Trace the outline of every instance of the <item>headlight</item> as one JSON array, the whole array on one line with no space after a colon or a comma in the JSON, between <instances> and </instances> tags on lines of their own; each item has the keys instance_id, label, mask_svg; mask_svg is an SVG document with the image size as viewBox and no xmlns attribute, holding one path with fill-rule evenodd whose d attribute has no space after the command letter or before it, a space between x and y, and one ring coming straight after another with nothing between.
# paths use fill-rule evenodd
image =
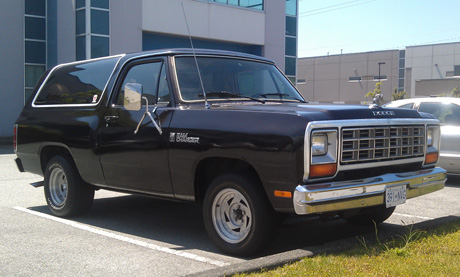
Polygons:
<instances>
[{"instance_id":1,"label":"headlight","mask_svg":"<svg viewBox=\"0 0 460 277\"><path fill-rule=\"evenodd\" d=\"M432 127L428 127L427 130L427 138L426 136L427 145L428 147L433 146L434 140L433 138L434 134L434 128Z\"/></svg>"},{"instance_id":2,"label":"headlight","mask_svg":"<svg viewBox=\"0 0 460 277\"><path fill-rule=\"evenodd\" d=\"M321 156L326 154L328 149L328 140L326 135L324 134L314 134L312 137L311 141L312 149L312 155L315 156Z\"/></svg>"},{"instance_id":3,"label":"headlight","mask_svg":"<svg viewBox=\"0 0 460 277\"><path fill-rule=\"evenodd\" d=\"M434 164L438 161L439 157L440 137L440 127L436 125L428 125L426 131L426 147L425 160L424 164L427 165Z\"/></svg>"},{"instance_id":4,"label":"headlight","mask_svg":"<svg viewBox=\"0 0 460 277\"><path fill-rule=\"evenodd\" d=\"M305 166L304 179L305 181L312 178L329 178L334 176L337 171L337 156L338 142L337 129L319 129L310 131L307 126L305 138Z\"/></svg>"}]
</instances>

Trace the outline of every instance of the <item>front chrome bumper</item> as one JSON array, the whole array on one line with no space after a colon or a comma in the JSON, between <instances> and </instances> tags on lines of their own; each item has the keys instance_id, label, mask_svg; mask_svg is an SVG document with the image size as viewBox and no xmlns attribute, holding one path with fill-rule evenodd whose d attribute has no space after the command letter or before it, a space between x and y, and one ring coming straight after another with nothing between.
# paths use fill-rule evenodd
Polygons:
<instances>
[{"instance_id":1,"label":"front chrome bumper","mask_svg":"<svg viewBox=\"0 0 460 277\"><path fill-rule=\"evenodd\" d=\"M446 170L438 167L430 169L424 169L412 172L392 174L386 174L370 178L343 182L336 182L307 185L300 185L296 187L293 200L294 204L295 212L300 215L337 211L380 205L384 205L385 201L384 197L386 189L391 186L406 185L406 197L407 199L430 193L444 188L446 180Z\"/></svg>"}]
</instances>

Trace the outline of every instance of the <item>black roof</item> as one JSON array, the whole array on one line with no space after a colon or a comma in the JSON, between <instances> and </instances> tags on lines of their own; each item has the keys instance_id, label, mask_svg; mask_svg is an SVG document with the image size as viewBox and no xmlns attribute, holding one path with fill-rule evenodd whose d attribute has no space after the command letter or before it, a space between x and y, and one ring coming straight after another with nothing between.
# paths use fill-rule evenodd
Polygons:
<instances>
[{"instance_id":1,"label":"black roof","mask_svg":"<svg viewBox=\"0 0 460 277\"><path fill-rule=\"evenodd\" d=\"M194 53L197 55L214 55L232 57L236 57L254 59L272 63L274 62L264 57L238 52L226 51L222 50L206 49L200 49L202 48L192 50L191 48L172 48L170 49L162 49L146 51L141 52L131 53L124 54L123 60L128 60L134 58L145 56L168 55L180 55L184 54L189 55L193 55Z\"/></svg>"}]
</instances>

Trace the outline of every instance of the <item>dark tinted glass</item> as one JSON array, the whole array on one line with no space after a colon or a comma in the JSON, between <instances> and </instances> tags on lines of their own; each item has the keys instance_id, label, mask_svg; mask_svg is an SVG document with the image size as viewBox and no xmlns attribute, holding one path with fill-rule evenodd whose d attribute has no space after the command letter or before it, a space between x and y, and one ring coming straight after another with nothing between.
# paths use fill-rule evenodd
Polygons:
<instances>
[{"instance_id":1,"label":"dark tinted glass","mask_svg":"<svg viewBox=\"0 0 460 277\"><path fill-rule=\"evenodd\" d=\"M413 107L413 103L408 103L410 104L404 104L406 105L399 106L399 108L408 109L412 109Z\"/></svg>"},{"instance_id":2,"label":"dark tinted glass","mask_svg":"<svg viewBox=\"0 0 460 277\"><path fill-rule=\"evenodd\" d=\"M460 66L454 66L454 76L460 76Z\"/></svg>"},{"instance_id":3,"label":"dark tinted glass","mask_svg":"<svg viewBox=\"0 0 460 277\"><path fill-rule=\"evenodd\" d=\"M294 58L290 58L286 57L285 60L285 74L288 75L295 75L296 71L296 59Z\"/></svg>"},{"instance_id":4,"label":"dark tinted glass","mask_svg":"<svg viewBox=\"0 0 460 277\"><path fill-rule=\"evenodd\" d=\"M25 0L25 14L33 15L44 16L46 15L46 7L45 0Z\"/></svg>"},{"instance_id":5,"label":"dark tinted glass","mask_svg":"<svg viewBox=\"0 0 460 277\"><path fill-rule=\"evenodd\" d=\"M46 62L46 43L44 42L29 41L25 41L25 62L28 63L32 63L45 64Z\"/></svg>"},{"instance_id":6,"label":"dark tinted glass","mask_svg":"<svg viewBox=\"0 0 460 277\"><path fill-rule=\"evenodd\" d=\"M91 33L96 34L109 35L109 13L106 11L102 11L91 9Z\"/></svg>"},{"instance_id":7,"label":"dark tinted glass","mask_svg":"<svg viewBox=\"0 0 460 277\"><path fill-rule=\"evenodd\" d=\"M76 6L77 10L79 8L85 7L85 0L76 0Z\"/></svg>"},{"instance_id":8,"label":"dark tinted glass","mask_svg":"<svg viewBox=\"0 0 460 277\"><path fill-rule=\"evenodd\" d=\"M285 54L291 56L296 56L297 52L296 39L294 38L286 37L285 40Z\"/></svg>"},{"instance_id":9,"label":"dark tinted glass","mask_svg":"<svg viewBox=\"0 0 460 277\"><path fill-rule=\"evenodd\" d=\"M156 103L156 99L158 83L161 69L163 62L155 62L153 63L147 63L135 65L130 68L124 79L117 96L116 105L123 105L124 97L124 88L126 84L130 83L134 83L141 84L143 89L143 94L147 99L150 105Z\"/></svg>"},{"instance_id":10,"label":"dark tinted glass","mask_svg":"<svg viewBox=\"0 0 460 277\"><path fill-rule=\"evenodd\" d=\"M76 12L76 34L84 34L86 31L85 10L80 10Z\"/></svg>"},{"instance_id":11,"label":"dark tinted glass","mask_svg":"<svg viewBox=\"0 0 460 277\"><path fill-rule=\"evenodd\" d=\"M107 56L109 55L109 38L105 37L91 36L91 58L95 58Z\"/></svg>"},{"instance_id":12,"label":"dark tinted glass","mask_svg":"<svg viewBox=\"0 0 460 277\"><path fill-rule=\"evenodd\" d=\"M76 60L85 60L86 58L86 37L84 36L77 36L76 39Z\"/></svg>"},{"instance_id":13,"label":"dark tinted glass","mask_svg":"<svg viewBox=\"0 0 460 277\"><path fill-rule=\"evenodd\" d=\"M425 103L420 103L419 111L429 113L435 116L442 123L446 122L447 123L459 122L460 120L460 106L453 104L446 103L430 102L423 102Z\"/></svg>"},{"instance_id":14,"label":"dark tinted glass","mask_svg":"<svg viewBox=\"0 0 460 277\"><path fill-rule=\"evenodd\" d=\"M93 7L100 8L109 9L109 0L91 0L91 7Z\"/></svg>"},{"instance_id":15,"label":"dark tinted glass","mask_svg":"<svg viewBox=\"0 0 460 277\"><path fill-rule=\"evenodd\" d=\"M34 87L42 75L45 71L45 67L43 66L26 65L25 68L25 87Z\"/></svg>"},{"instance_id":16,"label":"dark tinted glass","mask_svg":"<svg viewBox=\"0 0 460 277\"><path fill-rule=\"evenodd\" d=\"M399 54L399 58L400 58L404 59L405 57L405 50L400 50Z\"/></svg>"},{"instance_id":17,"label":"dark tinted glass","mask_svg":"<svg viewBox=\"0 0 460 277\"><path fill-rule=\"evenodd\" d=\"M29 17L25 16L25 37L26 39L30 39L45 40L46 38L46 23L45 18L41 18Z\"/></svg>"},{"instance_id":18,"label":"dark tinted glass","mask_svg":"<svg viewBox=\"0 0 460 277\"><path fill-rule=\"evenodd\" d=\"M298 93L276 67L270 64L259 62L255 62L236 59L198 57L198 62L204 88L207 93L208 99L239 99L238 95L264 99L281 99L290 100L301 99ZM178 80L182 99L187 100L203 100L204 98L196 65L193 57L181 57L175 59Z\"/></svg>"},{"instance_id":19,"label":"dark tinted glass","mask_svg":"<svg viewBox=\"0 0 460 277\"><path fill-rule=\"evenodd\" d=\"M290 16L286 17L286 35L291 36L296 36L297 34L297 28L296 24L297 21L295 17L288 17Z\"/></svg>"},{"instance_id":20,"label":"dark tinted glass","mask_svg":"<svg viewBox=\"0 0 460 277\"><path fill-rule=\"evenodd\" d=\"M77 64L70 66L66 66L56 69L48 78L47 82L41 90L35 101L35 105L71 104L86 104L97 103L100 99L103 90L119 58L113 58Z\"/></svg>"},{"instance_id":21,"label":"dark tinted glass","mask_svg":"<svg viewBox=\"0 0 460 277\"><path fill-rule=\"evenodd\" d=\"M404 68L405 66L405 59L399 59L399 68Z\"/></svg>"}]
</instances>

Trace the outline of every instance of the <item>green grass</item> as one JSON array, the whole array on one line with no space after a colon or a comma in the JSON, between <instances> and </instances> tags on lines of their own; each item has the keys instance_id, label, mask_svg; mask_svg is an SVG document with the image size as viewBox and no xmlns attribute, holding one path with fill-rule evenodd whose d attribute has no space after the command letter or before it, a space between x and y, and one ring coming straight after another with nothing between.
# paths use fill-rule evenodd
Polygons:
<instances>
[{"instance_id":1,"label":"green grass","mask_svg":"<svg viewBox=\"0 0 460 277\"><path fill-rule=\"evenodd\" d=\"M367 242L363 237L357 238L357 244L345 251L334 253L323 253L311 258L306 258L298 262L270 271L264 271L260 273L240 276L460 276L460 222L453 222L429 231L414 230L412 226L408 226L403 234L384 241L379 240L376 228L376 239L371 243Z\"/></svg>"}]
</instances>

